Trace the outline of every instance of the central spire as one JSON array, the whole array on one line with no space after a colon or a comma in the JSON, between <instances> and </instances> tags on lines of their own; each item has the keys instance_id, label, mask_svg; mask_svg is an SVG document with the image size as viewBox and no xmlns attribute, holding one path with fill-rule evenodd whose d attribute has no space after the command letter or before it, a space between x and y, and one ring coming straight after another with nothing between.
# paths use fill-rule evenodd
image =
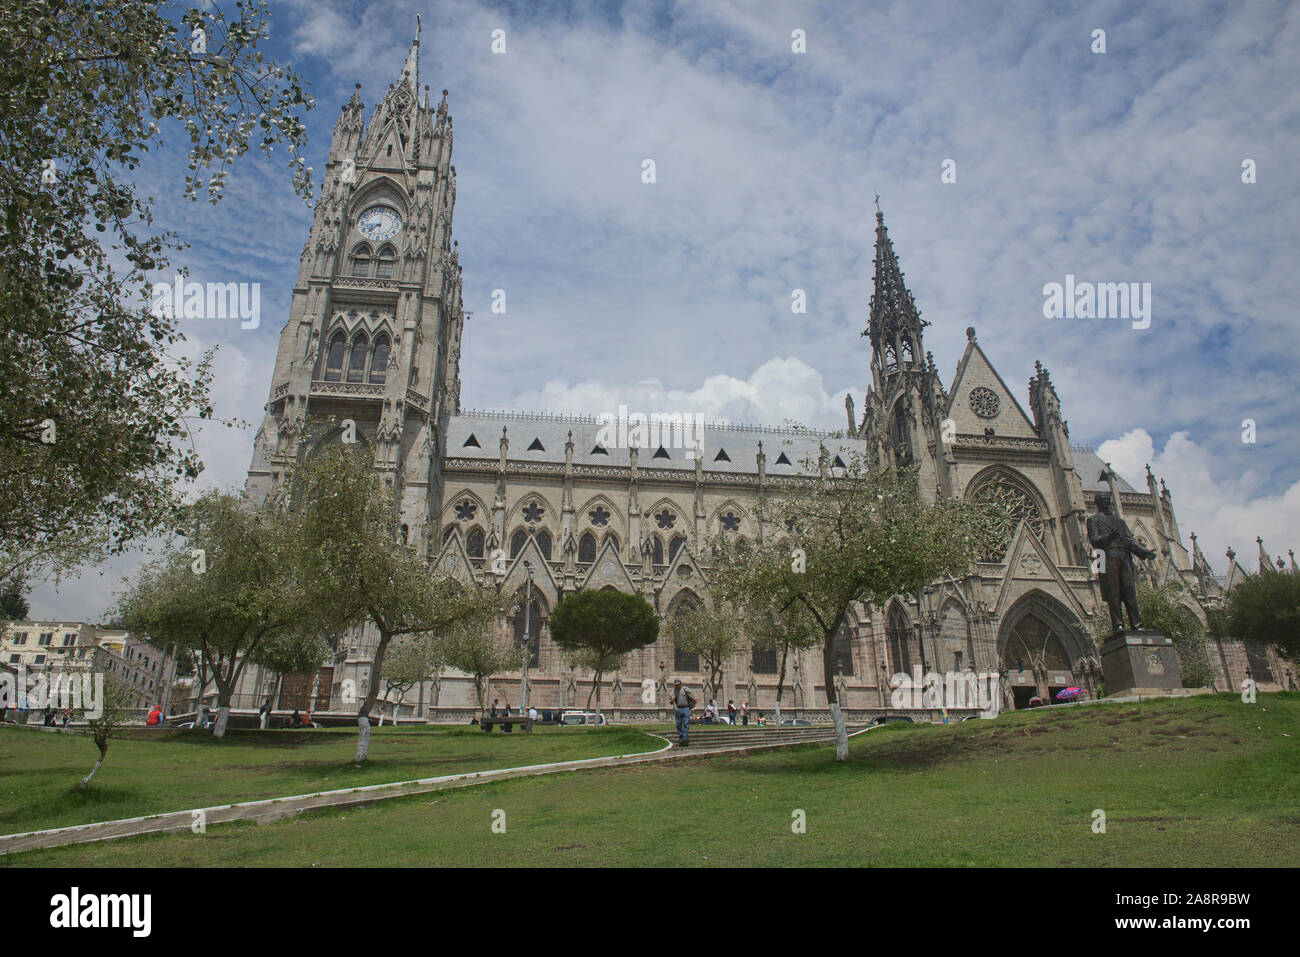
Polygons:
<instances>
[{"instance_id":1,"label":"central spire","mask_svg":"<svg viewBox=\"0 0 1300 957\"><path fill-rule=\"evenodd\" d=\"M863 333L871 338L874 357L882 371L889 372L901 366L922 363L922 328L929 323L922 321L911 294L908 290L881 213L878 208L876 233L874 289L870 302L869 328Z\"/></svg>"}]
</instances>

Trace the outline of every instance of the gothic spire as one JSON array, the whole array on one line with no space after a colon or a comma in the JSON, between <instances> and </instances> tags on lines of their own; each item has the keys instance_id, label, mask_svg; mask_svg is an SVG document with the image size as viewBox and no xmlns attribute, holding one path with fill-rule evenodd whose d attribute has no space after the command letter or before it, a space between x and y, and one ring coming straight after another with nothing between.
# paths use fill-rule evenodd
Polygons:
<instances>
[{"instance_id":1,"label":"gothic spire","mask_svg":"<svg viewBox=\"0 0 1300 957\"><path fill-rule=\"evenodd\" d=\"M877 225L876 232L874 288L870 303L869 327L863 334L870 336L874 355L883 371L893 370L902 364L921 363L923 354L921 340L923 327L929 324L921 320L911 293L906 287L903 274L883 220L883 213L878 210L876 214Z\"/></svg>"},{"instance_id":2,"label":"gothic spire","mask_svg":"<svg viewBox=\"0 0 1300 957\"><path fill-rule=\"evenodd\" d=\"M418 91L418 66L421 26L420 21L420 15L417 14L417 30L403 68L400 83L408 83L413 94Z\"/></svg>"},{"instance_id":3,"label":"gothic spire","mask_svg":"<svg viewBox=\"0 0 1300 957\"><path fill-rule=\"evenodd\" d=\"M1257 543L1259 547L1259 554L1260 572L1276 570L1271 560L1268 556L1262 543L1262 538L1257 536Z\"/></svg>"}]
</instances>

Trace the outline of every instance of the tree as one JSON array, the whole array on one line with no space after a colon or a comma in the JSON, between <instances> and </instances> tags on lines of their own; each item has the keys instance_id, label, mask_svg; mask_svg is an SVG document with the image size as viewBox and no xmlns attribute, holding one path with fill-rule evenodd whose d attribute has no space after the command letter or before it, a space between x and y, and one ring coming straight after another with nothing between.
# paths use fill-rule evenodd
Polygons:
<instances>
[{"instance_id":1,"label":"tree","mask_svg":"<svg viewBox=\"0 0 1300 957\"><path fill-rule=\"evenodd\" d=\"M296 629L273 632L265 639L253 654L253 660L275 676L274 688L280 687L286 674L316 671L332 652L328 642L318 634ZM260 726L265 729L270 721L271 701L268 696L261 711Z\"/></svg>"},{"instance_id":2,"label":"tree","mask_svg":"<svg viewBox=\"0 0 1300 957\"><path fill-rule=\"evenodd\" d=\"M847 760L848 742L834 681L834 641L853 602L873 602L883 605L893 596L912 593L945 574L960 573L1004 536L1007 523L988 506L946 502L930 504L921 499L913 471L870 470L861 454L853 454L840 476L826 474L796 487L774 505L755 504L759 518L787 531L786 536L773 536L756 545L720 540L715 546L714 576L733 581L731 588L753 601L769 602L780 612L801 605L815 621L821 639L825 692L837 733L836 761Z\"/></svg>"},{"instance_id":3,"label":"tree","mask_svg":"<svg viewBox=\"0 0 1300 957\"><path fill-rule=\"evenodd\" d=\"M820 642L822 636L816 620L801 603L796 603L782 609L774 607L765 595L751 602L746 615L747 627L755 647L775 649L779 654L778 679L774 716L777 726L781 721L781 709L790 653L814 647Z\"/></svg>"},{"instance_id":4,"label":"tree","mask_svg":"<svg viewBox=\"0 0 1300 957\"><path fill-rule=\"evenodd\" d=\"M601 710L600 684L604 673L619 665L627 652L653 644L659 634L659 620L652 607L641 596L603 590L586 590L568 595L559 602L548 621L552 638L561 649L582 656L582 660L595 671L594 682L598 720Z\"/></svg>"},{"instance_id":5,"label":"tree","mask_svg":"<svg viewBox=\"0 0 1300 957\"><path fill-rule=\"evenodd\" d=\"M141 196L135 181L141 156L175 135L189 152L185 198L219 200L230 166L253 145L269 155L276 144L287 144L294 188L306 200L311 196L310 171L299 154L307 134L298 114L313 106L296 74L266 59L257 47L269 33L265 0L243 0L231 18L212 5L173 16L173 6L148 0L10 0L0 23L0 96L0 305L6 332L0 370L0 579L20 569L29 575L60 572L125 549L141 537L169 527L180 510L182 487L202 470L190 439L189 419L212 419L210 352L193 363L177 354L183 339L177 317L155 307L148 292L151 274L170 284L169 254L183 247L173 233L153 233L153 199Z\"/></svg>"},{"instance_id":6,"label":"tree","mask_svg":"<svg viewBox=\"0 0 1300 957\"><path fill-rule=\"evenodd\" d=\"M1248 577L1234 586L1229 593L1227 605L1227 627L1233 636L1242 640L1255 640L1276 646L1281 656L1292 663L1300 663L1300 576L1287 572L1263 570L1259 574Z\"/></svg>"},{"instance_id":7,"label":"tree","mask_svg":"<svg viewBox=\"0 0 1300 957\"><path fill-rule=\"evenodd\" d=\"M363 444L332 444L322 445L297 469L290 496L291 508L297 516L298 535L294 565L303 594L332 631L370 620L379 632L367 689L358 709L359 738L355 764L360 765L367 757L370 732L369 713L375 704L389 646L394 639L406 635L443 632L459 621L486 623L495 617L497 604L494 592L462 583L431 568L404 540L394 491L374 468L372 455Z\"/></svg>"},{"instance_id":8,"label":"tree","mask_svg":"<svg viewBox=\"0 0 1300 957\"><path fill-rule=\"evenodd\" d=\"M395 639L385 659L382 677L385 685L385 699L393 702L392 720L396 723L399 709L407 692L418 683L431 677L441 662L443 651L431 635L407 635ZM393 700L394 691L398 697Z\"/></svg>"},{"instance_id":9,"label":"tree","mask_svg":"<svg viewBox=\"0 0 1300 957\"><path fill-rule=\"evenodd\" d=\"M447 629L440 641L440 657L445 664L473 677L480 713L484 712L487 683L492 675L522 666L527 649L498 639L488 624L470 621L457 623Z\"/></svg>"},{"instance_id":10,"label":"tree","mask_svg":"<svg viewBox=\"0 0 1300 957\"><path fill-rule=\"evenodd\" d=\"M675 647L685 652L697 654L706 666L709 674L707 695L712 698L721 692L723 668L728 659L748 647L748 641L742 619L730 605L717 599L711 609L699 602L677 607L666 621L666 629Z\"/></svg>"},{"instance_id":11,"label":"tree","mask_svg":"<svg viewBox=\"0 0 1300 957\"><path fill-rule=\"evenodd\" d=\"M30 608L26 598L27 587L24 577L16 573L0 585L0 616L7 620L25 620L29 614Z\"/></svg>"},{"instance_id":12,"label":"tree","mask_svg":"<svg viewBox=\"0 0 1300 957\"><path fill-rule=\"evenodd\" d=\"M245 668L265 654L296 655L285 643L302 642L311 649L314 635L321 633L318 610L297 585L294 564L295 529L288 516L280 511L250 509L236 494L209 491L187 509L185 542L171 544L160 558L144 567L118 604L122 616L133 631L199 654L199 700L209 680L215 683L218 695L218 716L213 735L223 737L228 720L232 695Z\"/></svg>"},{"instance_id":13,"label":"tree","mask_svg":"<svg viewBox=\"0 0 1300 957\"><path fill-rule=\"evenodd\" d=\"M79 790L86 790L105 759L112 738L118 735L129 716L132 696L130 687L115 675L105 673L103 677L102 701L99 715L88 719L88 726L99 755L91 771L80 781Z\"/></svg>"},{"instance_id":14,"label":"tree","mask_svg":"<svg viewBox=\"0 0 1300 957\"><path fill-rule=\"evenodd\" d=\"M1183 686L1191 688L1210 687L1214 681L1206 640L1206 631L1182 600L1187 592L1186 586L1173 581L1156 587L1143 583L1138 586L1138 605L1144 627L1159 632L1172 640L1179 664Z\"/></svg>"}]
</instances>

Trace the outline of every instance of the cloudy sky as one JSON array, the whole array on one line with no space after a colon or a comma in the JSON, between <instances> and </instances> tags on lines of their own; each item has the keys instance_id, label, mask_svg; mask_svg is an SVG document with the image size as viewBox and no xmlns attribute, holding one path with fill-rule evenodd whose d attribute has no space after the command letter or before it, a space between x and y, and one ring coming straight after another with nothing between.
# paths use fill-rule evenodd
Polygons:
<instances>
[{"instance_id":1,"label":"cloudy sky","mask_svg":"<svg viewBox=\"0 0 1300 957\"><path fill-rule=\"evenodd\" d=\"M735 421L842 428L845 391L861 406L870 356L864 330L872 269L875 194L927 328L925 342L949 385L969 326L1022 403L1035 359L1051 369L1074 442L1092 445L1138 488L1147 462L1170 486L1183 534L1193 530L1219 573L1229 544L1253 571L1258 534L1274 556L1300 544L1300 427L1296 422L1300 283L1300 84L1300 5L1278 2L1069 3L538 2L273 0L269 51L304 75L315 98L307 161L322 173L333 123L357 81L369 110L399 73L421 13L420 85L450 90L459 190L455 215L469 320L462 360L465 407L597 413L618 408L694 412ZM158 199L159 220L193 244L179 257L195 279L262 283L262 325L241 331L238 322L190 321L190 349L218 345L217 410L257 425L311 213L292 193L281 153L242 159L218 208L180 200L185 154L175 136L144 170L142 186ZM1044 286L1070 274L1080 281L1151 283L1153 304L1149 329L1120 320L1044 318ZM130 557L32 595L32 615L97 621L137 559ZM198 434L207 485L242 486L253 432L211 427ZM791 313L791 290L806 290L807 314ZM506 291L506 314L491 312L493 289ZM655 161L656 183L642 183L643 160ZM504 30L505 53L492 53L493 31ZM1254 420L1256 442L1243 442L1244 419ZM806 35L806 53L792 51L794 30ZM1243 183L1244 161L1253 160L1256 183ZM941 181L946 160L957 181Z\"/></svg>"}]
</instances>

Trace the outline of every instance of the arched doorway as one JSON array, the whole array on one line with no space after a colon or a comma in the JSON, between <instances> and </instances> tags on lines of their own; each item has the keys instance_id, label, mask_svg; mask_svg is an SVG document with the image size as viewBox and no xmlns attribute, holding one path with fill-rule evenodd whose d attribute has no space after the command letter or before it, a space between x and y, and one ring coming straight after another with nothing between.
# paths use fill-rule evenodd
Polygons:
<instances>
[{"instance_id":1,"label":"arched doorway","mask_svg":"<svg viewBox=\"0 0 1300 957\"><path fill-rule=\"evenodd\" d=\"M1028 707L1035 698L1052 704L1057 693L1072 685L1082 688L1086 696L1090 687L1085 676L1076 670L1075 664L1085 659L1095 651L1081 624L1061 603L1041 592L1033 592L1019 600L1003 619L999 637L999 671L1005 684L1004 701L1017 709Z\"/></svg>"}]
</instances>

